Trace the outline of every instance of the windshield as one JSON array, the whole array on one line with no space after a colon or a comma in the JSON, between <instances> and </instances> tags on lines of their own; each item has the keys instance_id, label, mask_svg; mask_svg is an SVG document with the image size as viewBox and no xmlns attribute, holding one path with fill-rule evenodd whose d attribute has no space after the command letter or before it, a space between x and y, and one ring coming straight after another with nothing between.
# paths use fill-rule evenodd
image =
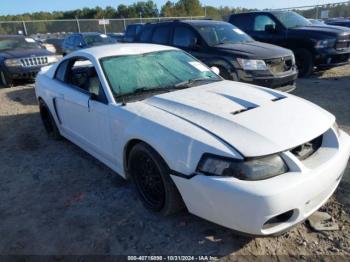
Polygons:
<instances>
[{"instance_id":1,"label":"windshield","mask_svg":"<svg viewBox=\"0 0 350 262\"><path fill-rule=\"evenodd\" d=\"M200 62L189 55L181 51L162 51L139 55L135 55L108 57L101 59L101 63L102 67L111 89L115 97L128 96L141 92L150 91L161 92L167 90L171 87L176 88L191 80L217 81L222 80L207 67Z\"/></svg>"},{"instance_id":2,"label":"windshield","mask_svg":"<svg viewBox=\"0 0 350 262\"><path fill-rule=\"evenodd\" d=\"M115 43L116 41L110 37L106 35L102 34L97 34L95 35L86 35L85 34L84 39L87 45L92 46L100 45L104 44Z\"/></svg>"},{"instance_id":3,"label":"windshield","mask_svg":"<svg viewBox=\"0 0 350 262\"><path fill-rule=\"evenodd\" d=\"M253 41L253 39L241 30L238 28L228 23L217 23L219 24L197 25L196 28L202 37L204 38L208 45L213 46L221 44L230 43L238 43L242 42Z\"/></svg>"},{"instance_id":4,"label":"windshield","mask_svg":"<svg viewBox=\"0 0 350 262\"><path fill-rule=\"evenodd\" d=\"M0 51L8 50L21 49L36 49L41 47L36 43L34 39L30 38L18 37L10 37L6 38L0 38Z\"/></svg>"},{"instance_id":5,"label":"windshield","mask_svg":"<svg viewBox=\"0 0 350 262\"><path fill-rule=\"evenodd\" d=\"M281 11L283 12L275 12L273 13L278 20L287 28L293 28L307 26L313 25L312 24L309 20L302 16L294 12L287 12Z\"/></svg>"}]
</instances>

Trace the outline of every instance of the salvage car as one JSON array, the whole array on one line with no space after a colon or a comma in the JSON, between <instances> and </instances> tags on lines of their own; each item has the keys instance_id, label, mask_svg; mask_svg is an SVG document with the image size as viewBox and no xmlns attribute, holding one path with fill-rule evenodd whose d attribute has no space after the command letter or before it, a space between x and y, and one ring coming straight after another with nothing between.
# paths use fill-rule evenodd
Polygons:
<instances>
[{"instance_id":1,"label":"salvage car","mask_svg":"<svg viewBox=\"0 0 350 262\"><path fill-rule=\"evenodd\" d=\"M278 45L291 49L294 52L300 76L308 76L313 72L315 68L321 70L343 65L350 63L350 29L346 28L327 25L318 25L312 24L309 20L294 12L290 11L261 11L237 14L232 14L229 19L229 22L238 27L257 40L260 41Z\"/></svg>"},{"instance_id":2,"label":"salvage car","mask_svg":"<svg viewBox=\"0 0 350 262\"><path fill-rule=\"evenodd\" d=\"M210 67L214 66L220 69L220 75L226 79L254 84L271 88L278 89L281 91L290 92L296 88L295 81L298 74L295 63L294 55L292 51L277 46L256 41L238 28L228 23L220 21L204 20L177 20L146 24L140 33L136 38L136 42L161 44L173 46L181 49L189 53Z\"/></svg>"},{"instance_id":3,"label":"salvage car","mask_svg":"<svg viewBox=\"0 0 350 262\"><path fill-rule=\"evenodd\" d=\"M10 87L13 85L13 81L18 79L29 80L33 80L41 67L57 62L60 57L45 49L41 48L39 44L34 39L27 37L16 35L0 35L0 87Z\"/></svg>"},{"instance_id":4,"label":"salvage car","mask_svg":"<svg viewBox=\"0 0 350 262\"><path fill-rule=\"evenodd\" d=\"M290 94L239 82L224 80L205 65L183 51L172 47L146 44L125 44L90 48L77 51L67 56L60 62L43 69L37 77L35 89L44 126L51 137L58 139L62 136L73 142L104 163L124 178L133 180L144 207L165 215L181 210L184 204L191 213L226 227L249 234L260 235L278 234L301 222L322 206L337 188L350 155L350 137L338 127L332 114L309 102Z\"/></svg>"}]
</instances>

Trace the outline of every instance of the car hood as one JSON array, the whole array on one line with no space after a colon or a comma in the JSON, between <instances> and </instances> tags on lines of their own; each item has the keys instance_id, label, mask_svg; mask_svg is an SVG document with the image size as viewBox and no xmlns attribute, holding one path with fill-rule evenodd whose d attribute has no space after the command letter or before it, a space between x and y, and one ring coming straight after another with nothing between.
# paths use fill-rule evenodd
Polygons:
<instances>
[{"instance_id":1,"label":"car hood","mask_svg":"<svg viewBox=\"0 0 350 262\"><path fill-rule=\"evenodd\" d=\"M277 58L291 55L292 53L290 50L274 45L269 44L256 41L250 41L252 42L235 43L231 43L223 44L215 46L218 50L223 51L247 58L256 59L266 59Z\"/></svg>"},{"instance_id":2,"label":"car hood","mask_svg":"<svg viewBox=\"0 0 350 262\"><path fill-rule=\"evenodd\" d=\"M0 52L0 55L6 58L16 58L27 57L46 56L53 55L53 53L45 49L14 49L16 50L11 50Z\"/></svg>"},{"instance_id":3,"label":"car hood","mask_svg":"<svg viewBox=\"0 0 350 262\"><path fill-rule=\"evenodd\" d=\"M335 120L334 116L312 103L292 95L242 83L229 81L222 81L154 96L144 100L142 102L176 116L211 134L233 148L246 157L253 157L267 155L288 150L311 140L322 134L331 127Z\"/></svg>"},{"instance_id":4,"label":"car hood","mask_svg":"<svg viewBox=\"0 0 350 262\"><path fill-rule=\"evenodd\" d=\"M350 33L350 29L344 28L345 27L326 25L319 25L321 26L316 25L312 25L310 26L300 27L287 30L289 34L292 34L304 35L306 34L330 36L331 37L336 37L339 35L348 34Z\"/></svg>"}]
</instances>

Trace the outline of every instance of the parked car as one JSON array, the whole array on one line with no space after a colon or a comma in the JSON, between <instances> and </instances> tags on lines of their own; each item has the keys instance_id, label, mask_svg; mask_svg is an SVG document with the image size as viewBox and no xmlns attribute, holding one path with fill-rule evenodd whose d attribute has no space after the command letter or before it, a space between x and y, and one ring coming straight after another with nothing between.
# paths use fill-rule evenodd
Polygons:
<instances>
[{"instance_id":1,"label":"parked car","mask_svg":"<svg viewBox=\"0 0 350 262\"><path fill-rule=\"evenodd\" d=\"M45 49L41 48L39 44L34 39L17 35L0 35L0 86L9 87L13 85L13 80L18 79L23 79L30 80L34 79L40 68L58 61L59 57L50 52Z\"/></svg>"},{"instance_id":2,"label":"parked car","mask_svg":"<svg viewBox=\"0 0 350 262\"><path fill-rule=\"evenodd\" d=\"M349 63L350 53L350 29L328 26L316 26L302 16L294 12L288 11L265 11L261 12L253 12L230 15L229 22L235 25L247 33L255 39L260 41L278 45L288 48L294 51L296 58L296 62L301 76L305 76L310 75L313 71L314 67L324 69L342 65Z\"/></svg>"},{"instance_id":3,"label":"parked car","mask_svg":"<svg viewBox=\"0 0 350 262\"><path fill-rule=\"evenodd\" d=\"M278 88L284 91L292 91L295 87L295 81L297 77L297 73L294 56L292 51L272 45L255 41L249 36L236 27L226 22L206 20L185 20L181 21L171 21L149 24L147 23L136 39L136 42L153 43L174 46L182 49L189 53L209 66L214 66L219 68L221 76L226 79L245 82L272 88Z\"/></svg>"},{"instance_id":4,"label":"parked car","mask_svg":"<svg viewBox=\"0 0 350 262\"><path fill-rule=\"evenodd\" d=\"M339 26L346 27L350 27L350 19L331 19L326 21L326 24L330 25Z\"/></svg>"},{"instance_id":5,"label":"parked car","mask_svg":"<svg viewBox=\"0 0 350 262\"><path fill-rule=\"evenodd\" d=\"M62 38L49 38L43 41L45 44L49 44L53 45L55 49L55 53L58 54L63 54L63 50L62 47L64 39Z\"/></svg>"},{"instance_id":6,"label":"parked car","mask_svg":"<svg viewBox=\"0 0 350 262\"><path fill-rule=\"evenodd\" d=\"M142 23L134 23L136 24L132 24L128 25L125 31L122 41L125 42L134 42L135 39L138 34L142 29L144 26L144 24Z\"/></svg>"},{"instance_id":7,"label":"parked car","mask_svg":"<svg viewBox=\"0 0 350 262\"><path fill-rule=\"evenodd\" d=\"M64 39L62 46L63 51L63 55L69 54L70 52L84 48L88 48L93 46L109 44L114 43L116 43L116 40L104 34L96 32L89 32L85 33L75 33L68 36Z\"/></svg>"},{"instance_id":8,"label":"parked car","mask_svg":"<svg viewBox=\"0 0 350 262\"><path fill-rule=\"evenodd\" d=\"M208 220L232 229L255 235L268 235L282 232L302 221L322 206L338 186L350 154L350 137L337 126L333 115L313 104L298 97L266 88L238 82L224 80L195 58L180 50L172 47L143 44L124 44L80 50L65 57L61 62L43 70L38 76L35 89L44 126L51 137L58 139L63 136L75 143L111 168L124 178L132 178L141 199L146 208L167 215L182 209L184 203L189 212Z\"/></svg>"}]
</instances>

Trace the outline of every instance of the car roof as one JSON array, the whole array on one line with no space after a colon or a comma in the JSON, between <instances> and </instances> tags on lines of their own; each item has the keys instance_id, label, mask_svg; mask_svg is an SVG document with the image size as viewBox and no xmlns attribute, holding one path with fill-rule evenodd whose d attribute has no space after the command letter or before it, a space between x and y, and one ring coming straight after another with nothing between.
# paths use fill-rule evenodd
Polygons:
<instances>
[{"instance_id":1,"label":"car roof","mask_svg":"<svg viewBox=\"0 0 350 262\"><path fill-rule=\"evenodd\" d=\"M159 25L163 24L176 23L183 23L195 26L198 25L204 25L219 24L228 23L224 21L206 20L202 20L196 19L198 20L170 20L158 22L151 23L149 24L155 25L159 24Z\"/></svg>"},{"instance_id":2,"label":"car roof","mask_svg":"<svg viewBox=\"0 0 350 262\"><path fill-rule=\"evenodd\" d=\"M98 59L105 57L113 56L132 55L136 55L154 52L160 51L175 50L179 50L173 47L153 44L126 43L121 44L112 44L100 46L93 47L79 50L72 53L74 56L85 55L91 55Z\"/></svg>"}]
</instances>

